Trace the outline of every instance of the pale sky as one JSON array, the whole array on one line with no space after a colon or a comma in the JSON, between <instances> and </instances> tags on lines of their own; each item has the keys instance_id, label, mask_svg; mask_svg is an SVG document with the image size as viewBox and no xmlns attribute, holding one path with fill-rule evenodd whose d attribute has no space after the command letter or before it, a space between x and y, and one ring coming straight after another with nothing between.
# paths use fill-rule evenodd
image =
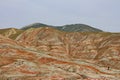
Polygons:
<instances>
[{"instance_id":1,"label":"pale sky","mask_svg":"<svg viewBox=\"0 0 120 80\"><path fill-rule=\"evenodd\" d=\"M102 30L107 31L116 32L120 32L120 0L0 0L0 28L6 28L11 27L20 28L23 26L38 22L50 25L58 25L73 24L80 23L89 25Z\"/></svg>"}]
</instances>

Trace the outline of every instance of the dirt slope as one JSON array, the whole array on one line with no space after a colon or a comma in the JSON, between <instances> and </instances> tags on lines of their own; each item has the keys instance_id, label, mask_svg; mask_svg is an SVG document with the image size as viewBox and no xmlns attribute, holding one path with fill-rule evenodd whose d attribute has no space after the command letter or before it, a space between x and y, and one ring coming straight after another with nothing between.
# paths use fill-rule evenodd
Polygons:
<instances>
[{"instance_id":1,"label":"dirt slope","mask_svg":"<svg viewBox=\"0 0 120 80\"><path fill-rule=\"evenodd\" d=\"M0 36L0 80L8 80L6 79L13 80L119 80L120 78L120 34L118 33L97 32L64 32L48 27L43 27L45 28L40 28L34 29L32 28L27 30L18 36L17 36L16 40L13 40L1 35Z\"/></svg>"}]
</instances>

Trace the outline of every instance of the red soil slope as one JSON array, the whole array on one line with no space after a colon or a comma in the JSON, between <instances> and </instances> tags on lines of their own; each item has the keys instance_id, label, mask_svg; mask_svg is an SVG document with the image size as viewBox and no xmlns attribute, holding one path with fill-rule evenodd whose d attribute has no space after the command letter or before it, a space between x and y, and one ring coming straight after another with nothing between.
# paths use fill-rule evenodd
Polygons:
<instances>
[{"instance_id":1,"label":"red soil slope","mask_svg":"<svg viewBox=\"0 0 120 80\"><path fill-rule=\"evenodd\" d=\"M119 80L120 78L120 47L120 34L118 33L107 33L103 32L99 33L81 32L74 32L70 33L66 32L62 32L51 28L46 27L46 28L29 29L18 36L16 40L12 40L8 38L4 37L0 35L0 80L8 80L6 79L13 80Z\"/></svg>"}]
</instances>

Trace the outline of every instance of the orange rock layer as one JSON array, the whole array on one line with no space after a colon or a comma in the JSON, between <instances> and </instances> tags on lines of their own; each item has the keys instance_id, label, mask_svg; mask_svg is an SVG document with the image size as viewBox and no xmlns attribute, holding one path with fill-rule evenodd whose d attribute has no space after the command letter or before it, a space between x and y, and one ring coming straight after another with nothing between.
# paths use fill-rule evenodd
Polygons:
<instances>
[{"instance_id":1,"label":"orange rock layer","mask_svg":"<svg viewBox=\"0 0 120 80\"><path fill-rule=\"evenodd\" d=\"M0 35L0 80L8 80L6 79L13 80L119 80L120 78L120 34L118 33L97 32L62 32L52 28L46 27L42 28L32 29L29 29L25 31L14 40L5 37Z\"/></svg>"}]
</instances>

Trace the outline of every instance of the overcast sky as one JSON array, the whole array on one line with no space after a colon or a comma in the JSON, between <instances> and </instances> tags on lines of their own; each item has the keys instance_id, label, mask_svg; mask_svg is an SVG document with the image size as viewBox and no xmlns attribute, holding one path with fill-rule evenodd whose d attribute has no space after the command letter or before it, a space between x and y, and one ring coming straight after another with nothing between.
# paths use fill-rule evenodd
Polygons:
<instances>
[{"instance_id":1,"label":"overcast sky","mask_svg":"<svg viewBox=\"0 0 120 80\"><path fill-rule=\"evenodd\" d=\"M13 27L20 28L23 26L38 22L43 23L50 25L61 25L79 23L86 24L103 30L106 31L116 32L120 32L120 0L0 0L0 28L4 28Z\"/></svg>"}]
</instances>

